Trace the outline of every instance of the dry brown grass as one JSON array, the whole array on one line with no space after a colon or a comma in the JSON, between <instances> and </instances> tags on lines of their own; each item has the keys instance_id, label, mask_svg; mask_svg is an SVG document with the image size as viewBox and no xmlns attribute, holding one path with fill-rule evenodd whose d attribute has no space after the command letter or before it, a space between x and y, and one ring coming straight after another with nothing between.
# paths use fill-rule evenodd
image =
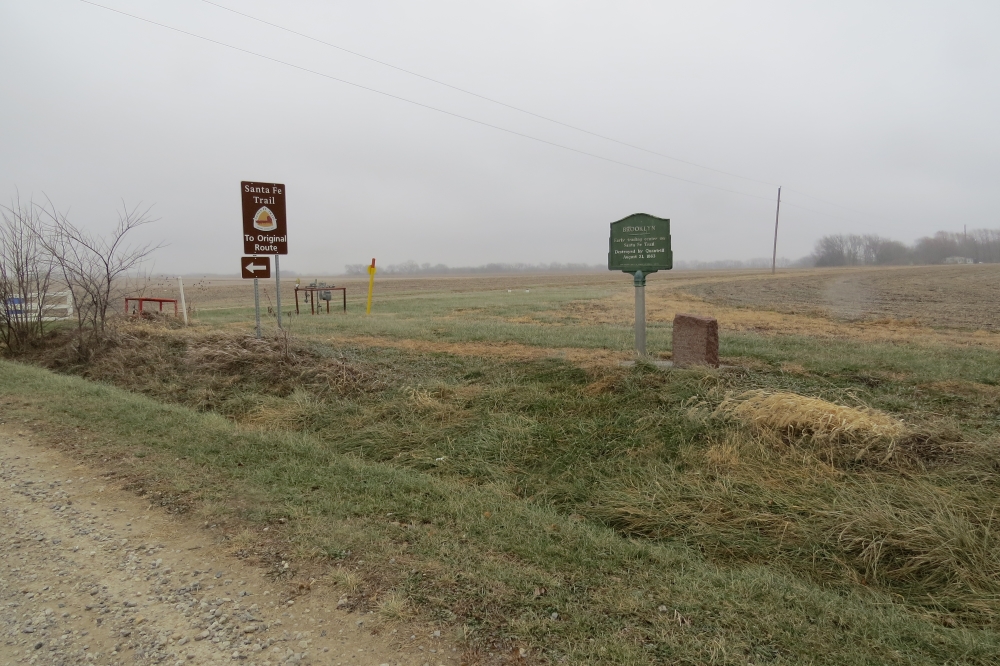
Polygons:
<instances>
[{"instance_id":1,"label":"dry brown grass","mask_svg":"<svg viewBox=\"0 0 1000 666\"><path fill-rule=\"evenodd\" d=\"M754 390L726 398L715 410L716 415L733 417L760 429L776 432L785 440L791 442L807 439L824 448L836 447L849 452L857 462L868 457L877 450L884 463L893 456L897 445L909 432L908 426L901 421L877 410L839 405L821 399L788 392L771 392L763 390Z\"/></svg>"},{"instance_id":2,"label":"dry brown grass","mask_svg":"<svg viewBox=\"0 0 1000 666\"><path fill-rule=\"evenodd\" d=\"M356 572L343 567L336 567L329 574L329 582L340 591L349 594L355 594L363 587L363 578Z\"/></svg>"},{"instance_id":3,"label":"dry brown grass","mask_svg":"<svg viewBox=\"0 0 1000 666\"><path fill-rule=\"evenodd\" d=\"M482 387L477 385L463 386L446 386L442 385L430 388L404 387L403 391L406 396L411 407L425 418L437 421L450 421L463 420L470 415L465 414L462 405L482 392Z\"/></svg>"},{"instance_id":4,"label":"dry brown grass","mask_svg":"<svg viewBox=\"0 0 1000 666\"><path fill-rule=\"evenodd\" d=\"M333 397L381 391L387 386L387 379L377 366L326 350L321 350L305 341L281 335L273 335L258 339L245 333L197 328L176 328L158 321L134 320L123 324L86 366L74 365L69 337L61 344L57 341L38 351L34 361L47 367L59 369L202 410L211 410L252 422L254 413L264 409L264 396L291 397L302 413L308 413L312 404L298 404Z\"/></svg>"},{"instance_id":5,"label":"dry brown grass","mask_svg":"<svg viewBox=\"0 0 1000 666\"><path fill-rule=\"evenodd\" d=\"M588 368L612 366L635 357L633 352L620 352L603 349L565 348L542 347L510 342L453 342L410 339L401 339L373 336L338 336L328 338L330 342L370 347L382 347L422 353L445 353L463 356L509 360L534 360L550 358L558 358Z\"/></svg>"},{"instance_id":6,"label":"dry brown grass","mask_svg":"<svg viewBox=\"0 0 1000 666\"><path fill-rule=\"evenodd\" d=\"M733 418L760 432L774 434L787 445L805 446L830 464L897 465L922 465L929 462L955 461L974 455L984 446L963 441L960 433L940 423L932 430L913 426L876 409L841 405L818 398L778 391L753 390L724 398L714 411L713 416Z\"/></svg>"},{"instance_id":7,"label":"dry brown grass","mask_svg":"<svg viewBox=\"0 0 1000 666\"><path fill-rule=\"evenodd\" d=\"M941 478L993 478L988 460L972 457L940 471L940 478L889 467L834 467L813 447L789 446L773 428L736 428L712 435L706 445L685 447L680 454L681 465L672 471L626 478L622 484L608 485L589 512L627 534L660 539L680 538L690 541L711 557L785 565L806 575L864 586L889 586L920 606L919 612L946 624L958 620L991 625L1000 613L1000 553L991 495L976 484L942 485ZM825 431L863 440L898 431L898 426L878 415L837 411L847 424L830 423ZM830 407L813 408L807 411L820 414L818 422L827 421Z\"/></svg>"},{"instance_id":8,"label":"dry brown grass","mask_svg":"<svg viewBox=\"0 0 1000 666\"><path fill-rule=\"evenodd\" d=\"M411 619L414 614L412 605L407 596L403 593L393 591L379 597L376 604L376 615L378 627L391 627Z\"/></svg>"}]
</instances>

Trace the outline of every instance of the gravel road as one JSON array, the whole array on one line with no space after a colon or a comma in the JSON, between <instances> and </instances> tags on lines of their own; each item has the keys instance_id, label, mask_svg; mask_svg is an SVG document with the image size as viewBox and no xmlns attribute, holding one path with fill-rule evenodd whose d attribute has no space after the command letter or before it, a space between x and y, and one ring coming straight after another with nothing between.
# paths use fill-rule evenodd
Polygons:
<instances>
[{"instance_id":1,"label":"gravel road","mask_svg":"<svg viewBox=\"0 0 1000 666\"><path fill-rule=\"evenodd\" d=\"M336 591L319 589L292 601L260 571L222 553L209 533L147 504L141 498L107 485L97 471L82 465L68 455L31 441L31 436L5 424L0 431L0 664L252 664L256 665L301 664L422 666L459 665L461 652L435 633L412 634L402 629L387 640L364 630L364 617L336 610Z\"/></svg>"}]
</instances>

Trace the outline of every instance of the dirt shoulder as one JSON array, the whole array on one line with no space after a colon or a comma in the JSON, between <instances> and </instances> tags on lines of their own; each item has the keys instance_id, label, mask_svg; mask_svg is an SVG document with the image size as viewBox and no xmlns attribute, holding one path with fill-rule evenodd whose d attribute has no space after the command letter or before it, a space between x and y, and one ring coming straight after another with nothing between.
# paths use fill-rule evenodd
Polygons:
<instances>
[{"instance_id":1,"label":"dirt shoulder","mask_svg":"<svg viewBox=\"0 0 1000 666\"><path fill-rule=\"evenodd\" d=\"M136 496L112 486L98 471L51 447L13 424L0 426L0 664L224 664L391 664L400 666L460 663L460 652L440 638L404 634L402 627L388 638L368 634L364 617L338 610L336 592L316 583L310 593L290 600L286 583L274 581L221 550L209 530L199 529L191 520L169 515Z\"/></svg>"}]
</instances>

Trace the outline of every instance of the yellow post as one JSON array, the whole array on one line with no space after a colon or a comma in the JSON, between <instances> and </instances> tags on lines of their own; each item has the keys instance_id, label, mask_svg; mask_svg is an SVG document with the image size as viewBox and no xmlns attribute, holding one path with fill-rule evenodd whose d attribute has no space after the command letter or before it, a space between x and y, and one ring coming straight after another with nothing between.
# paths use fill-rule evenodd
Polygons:
<instances>
[{"instance_id":1,"label":"yellow post","mask_svg":"<svg viewBox=\"0 0 1000 666\"><path fill-rule=\"evenodd\" d=\"M374 279L376 271L375 262L375 258L373 258L371 264L368 268L369 279L369 283L367 303L366 314L370 314L371 310Z\"/></svg>"}]
</instances>

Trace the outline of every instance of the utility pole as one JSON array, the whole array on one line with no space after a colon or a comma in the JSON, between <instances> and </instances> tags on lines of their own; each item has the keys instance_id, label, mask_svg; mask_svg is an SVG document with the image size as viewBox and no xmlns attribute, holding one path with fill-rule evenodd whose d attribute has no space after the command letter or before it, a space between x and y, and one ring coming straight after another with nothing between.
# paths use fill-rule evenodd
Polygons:
<instances>
[{"instance_id":1,"label":"utility pole","mask_svg":"<svg viewBox=\"0 0 1000 666\"><path fill-rule=\"evenodd\" d=\"M772 261L772 274L774 274L776 270L776 252L779 216L780 212L780 202L781 186L778 187L776 213L775 228Z\"/></svg>"}]
</instances>

